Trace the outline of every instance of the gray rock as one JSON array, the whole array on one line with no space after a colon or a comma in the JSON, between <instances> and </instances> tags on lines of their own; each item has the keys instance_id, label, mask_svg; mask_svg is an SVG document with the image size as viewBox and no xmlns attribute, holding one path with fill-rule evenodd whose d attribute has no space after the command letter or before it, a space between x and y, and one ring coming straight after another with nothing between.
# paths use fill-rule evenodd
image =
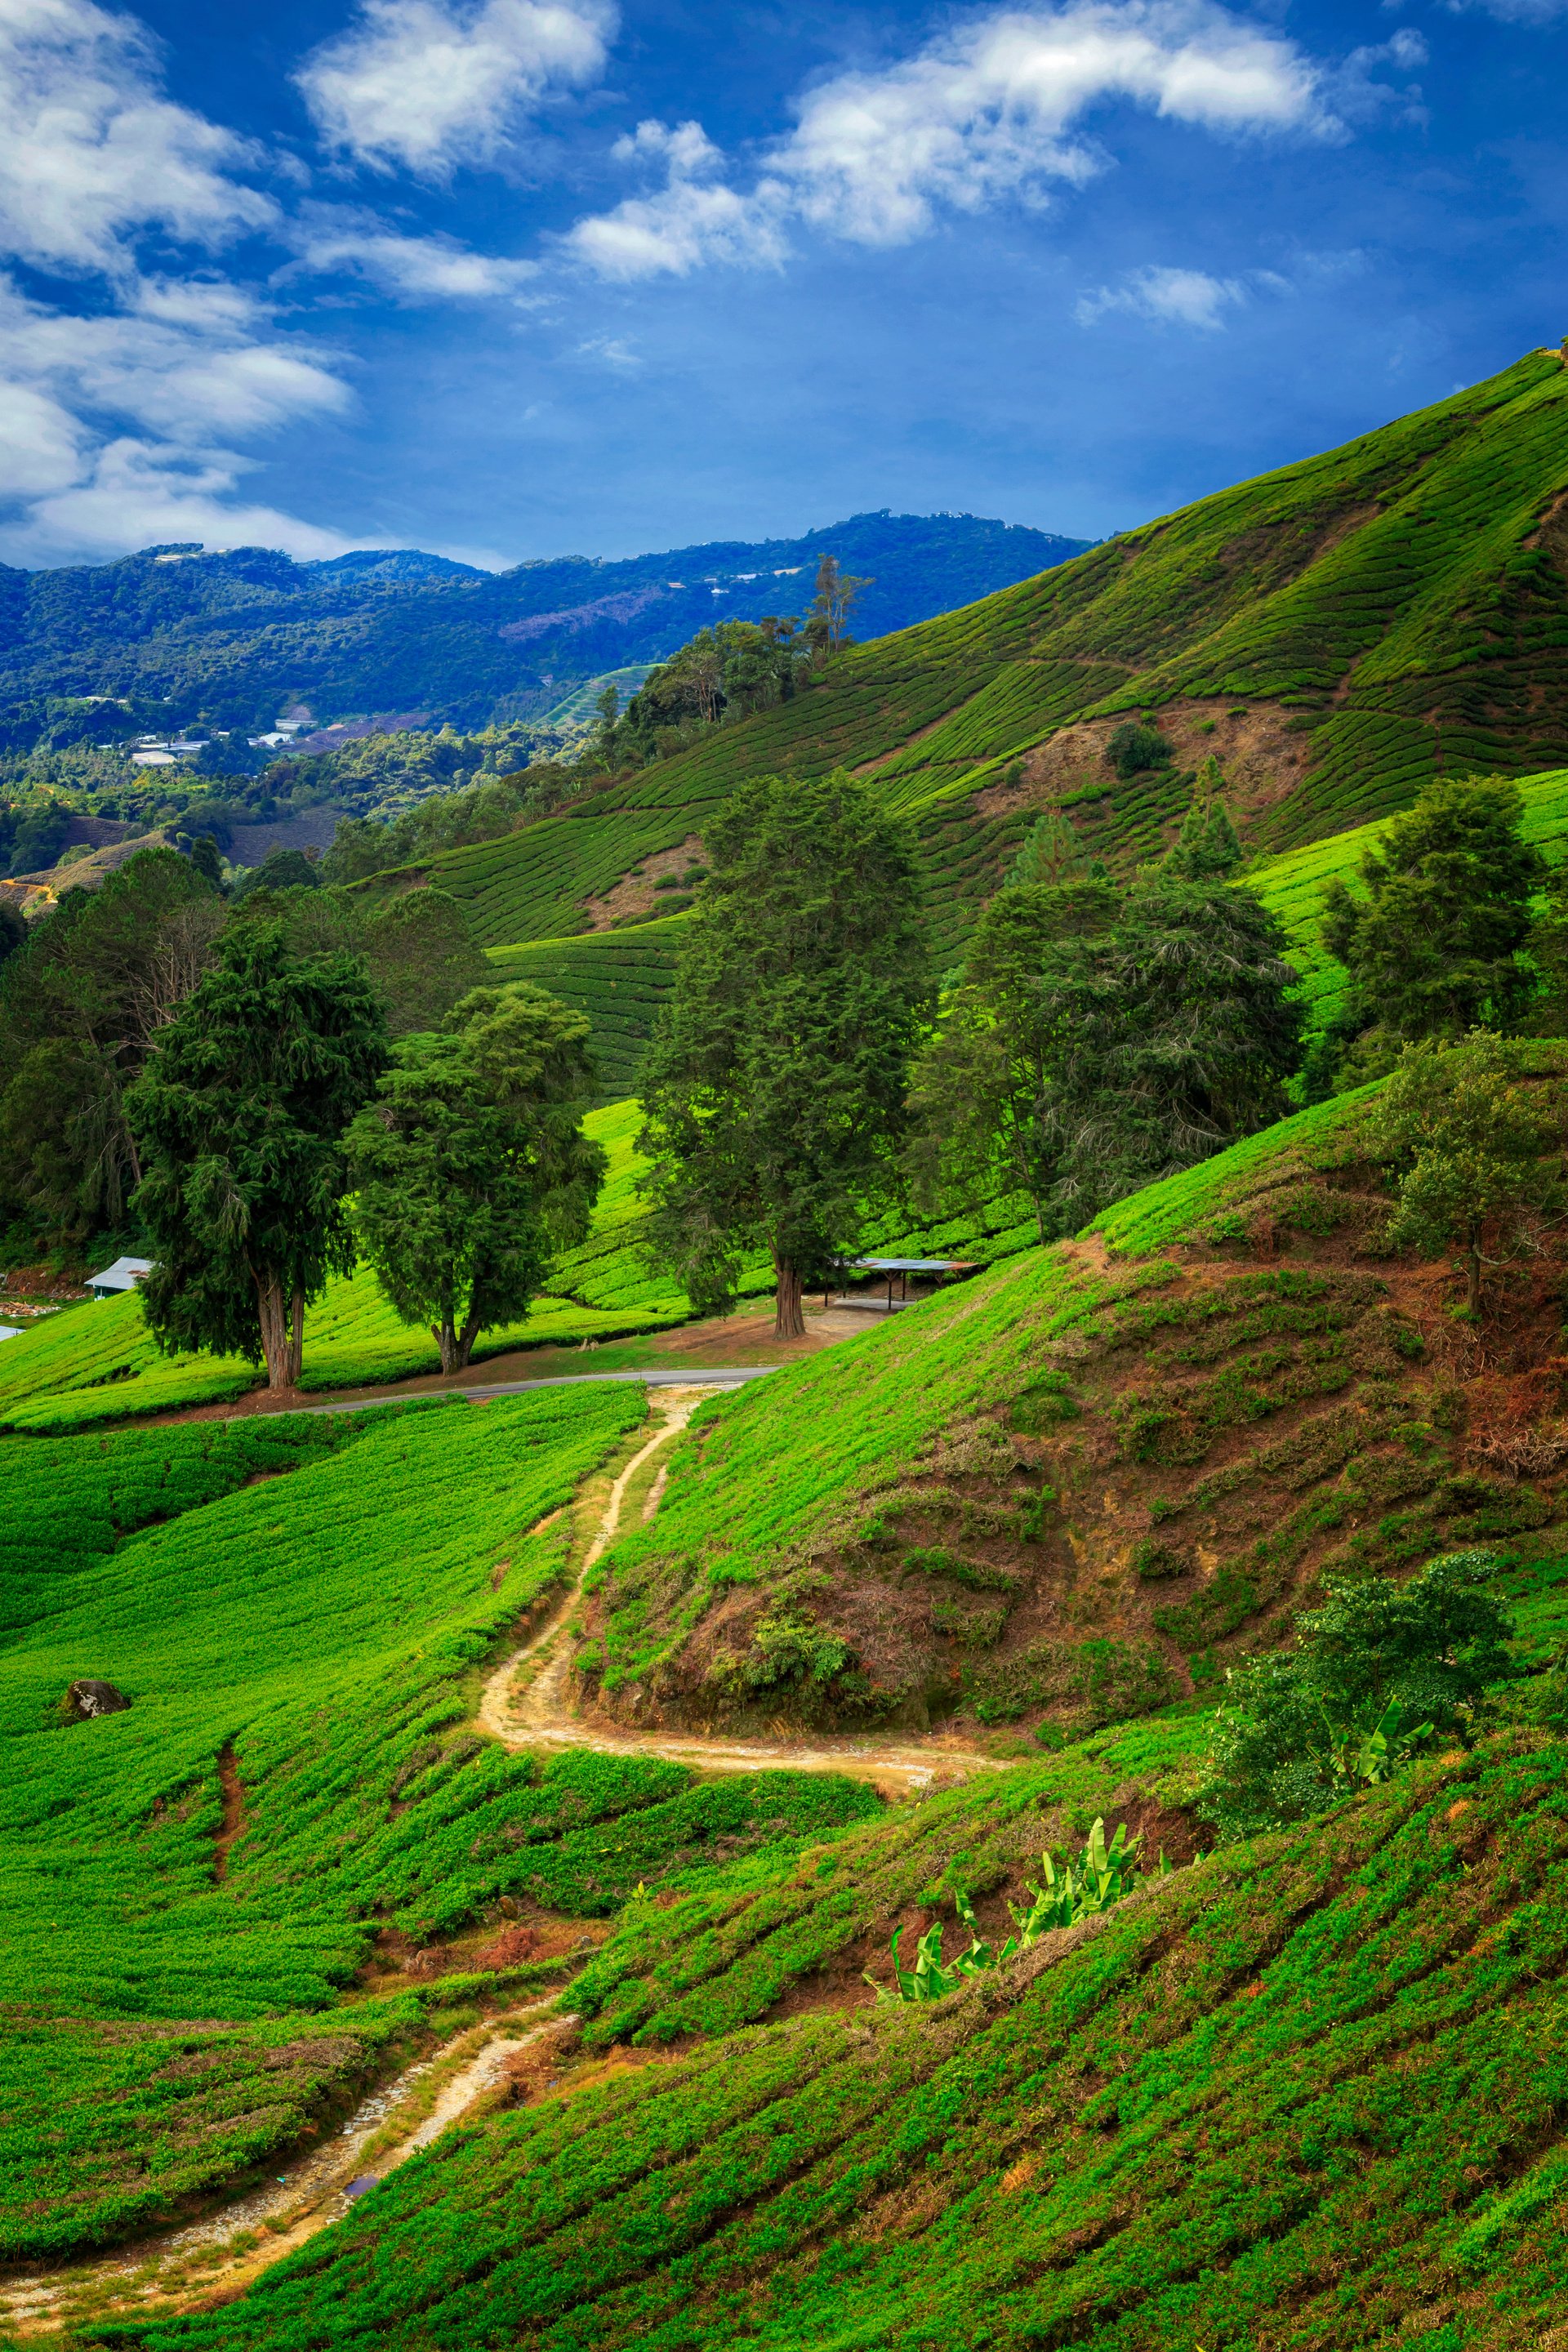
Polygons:
<instances>
[{"instance_id":1,"label":"gray rock","mask_svg":"<svg viewBox=\"0 0 1568 2352\"><path fill-rule=\"evenodd\" d=\"M132 1704L120 1690L107 1681L89 1678L74 1681L68 1691L63 1713L68 1720L79 1721L126 1710Z\"/></svg>"}]
</instances>

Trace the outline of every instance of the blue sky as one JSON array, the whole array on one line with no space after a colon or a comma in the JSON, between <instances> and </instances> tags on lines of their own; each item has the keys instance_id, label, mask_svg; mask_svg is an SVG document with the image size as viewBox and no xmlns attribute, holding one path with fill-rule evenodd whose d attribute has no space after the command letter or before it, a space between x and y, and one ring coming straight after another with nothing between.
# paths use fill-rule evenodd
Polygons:
<instances>
[{"instance_id":1,"label":"blue sky","mask_svg":"<svg viewBox=\"0 0 1568 2352\"><path fill-rule=\"evenodd\" d=\"M1233 8L1184 0L935 8L658 0L146 0L138 15L78 0L0 0L0 559L30 565L93 561L155 541L262 542L310 557L364 545L417 545L493 565L553 553L622 554L706 539L797 532L861 509L963 509L1094 538L1438 398L1568 331L1568 150L1560 109L1568 0Z\"/></svg>"}]
</instances>

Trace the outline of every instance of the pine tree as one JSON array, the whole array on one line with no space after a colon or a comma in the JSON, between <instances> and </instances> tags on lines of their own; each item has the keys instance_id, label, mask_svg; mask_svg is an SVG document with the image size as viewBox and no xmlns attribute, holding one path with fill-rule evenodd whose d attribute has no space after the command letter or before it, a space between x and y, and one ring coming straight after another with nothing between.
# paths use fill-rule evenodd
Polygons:
<instances>
[{"instance_id":1,"label":"pine tree","mask_svg":"<svg viewBox=\"0 0 1568 2352\"><path fill-rule=\"evenodd\" d=\"M1223 797L1224 777L1217 760L1211 755L1197 772L1192 799L1178 838L1162 864L1165 875L1198 883L1226 880L1243 866L1246 855Z\"/></svg>"},{"instance_id":2,"label":"pine tree","mask_svg":"<svg viewBox=\"0 0 1568 2352\"><path fill-rule=\"evenodd\" d=\"M1084 849L1074 826L1059 809L1051 808L1037 818L1004 877L1003 888L1036 884L1056 885L1070 876L1083 873L1086 864Z\"/></svg>"}]
</instances>

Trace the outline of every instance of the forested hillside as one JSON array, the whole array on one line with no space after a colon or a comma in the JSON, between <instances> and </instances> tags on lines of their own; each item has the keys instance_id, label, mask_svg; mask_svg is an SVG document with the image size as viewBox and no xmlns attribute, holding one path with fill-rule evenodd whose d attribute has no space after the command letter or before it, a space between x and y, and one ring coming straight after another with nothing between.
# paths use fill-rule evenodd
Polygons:
<instances>
[{"instance_id":1,"label":"forested hillside","mask_svg":"<svg viewBox=\"0 0 1568 2352\"><path fill-rule=\"evenodd\" d=\"M8 740L50 722L49 698L118 696L167 708L164 722L268 729L287 699L304 699L322 720L369 712L416 713L467 728L540 716L595 673L660 660L712 621L804 611L821 553L834 553L847 571L872 578L857 610L857 635L874 635L952 608L1080 551L1084 542L969 516L897 517L869 513L788 540L713 543L613 561L573 557L527 562L497 575L418 551L366 551L301 564L271 549L152 549L110 565L30 573L0 567L0 707L13 705Z\"/></svg>"}]
</instances>

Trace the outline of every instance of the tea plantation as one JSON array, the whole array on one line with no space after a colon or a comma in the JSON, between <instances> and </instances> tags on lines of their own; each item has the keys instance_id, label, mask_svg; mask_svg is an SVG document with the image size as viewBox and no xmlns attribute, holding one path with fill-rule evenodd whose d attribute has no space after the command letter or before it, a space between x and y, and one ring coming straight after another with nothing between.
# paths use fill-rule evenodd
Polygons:
<instances>
[{"instance_id":1,"label":"tea plantation","mask_svg":"<svg viewBox=\"0 0 1568 2352\"><path fill-rule=\"evenodd\" d=\"M318 1420L3 1443L0 1478L7 1516L7 1622L0 1660L0 1936L6 1956L0 2058L0 2252L41 2253L118 2234L285 2143L420 2023L419 1993L369 2003L344 1996L383 1931L421 1942L489 1916L503 1894L580 1918L613 1912L636 1885L701 1864L714 1838L731 1854L857 1819L877 1801L857 1782L767 1772L700 1786L684 1766L581 1753L545 1765L469 1733L479 1668L562 1575L575 1487L644 1418L638 1389L592 1386L475 1406L456 1402ZM61 1719L67 1686L84 1676L111 1682L131 1706L85 1722Z\"/></svg>"},{"instance_id":2,"label":"tea plantation","mask_svg":"<svg viewBox=\"0 0 1568 2352\"><path fill-rule=\"evenodd\" d=\"M1523 1729L1422 1766L1325 1822L1215 1854L937 2005L829 2007L699 2043L681 2056L459 2131L386 2179L351 2216L220 2314L92 2328L85 2341L240 2352L428 2352L428 2347L669 2347L669 2352L928 2352L928 2347L1089 2347L1092 2352L1316 2352L1415 2345L1423 2352L1552 2344L1564 2320L1564 1964L1568 1958L1568 1748ZM845 1865L868 1854L866 1837L815 1865L826 1905L854 1905ZM786 1908L815 1875L811 1858L777 1887ZM1037 1801L1050 1801L1052 1775L1027 1767Z\"/></svg>"},{"instance_id":3,"label":"tea plantation","mask_svg":"<svg viewBox=\"0 0 1568 2352\"><path fill-rule=\"evenodd\" d=\"M1089 729L1060 790L1090 847L1124 867L1157 850L1188 800L1186 759L1121 780L1102 757L1110 721L1132 711L1188 728L1264 712L1291 751L1244 827L1249 845L1263 853L1305 845L1405 806L1434 772L1537 773L1568 761L1568 583L1538 529L1568 479L1568 383L1556 352L1532 352L1493 378L1336 449L1215 495L970 606L852 650L794 700L735 724L518 834L441 855L419 871L464 900L486 945L556 942L528 968L531 978L602 951L558 945L583 929L585 903L650 856L701 832L709 811L743 776L771 771L818 775L840 764L874 776L915 829L939 950L950 959L1036 811L1030 793L994 793L1012 765L1070 728Z\"/></svg>"}]
</instances>

